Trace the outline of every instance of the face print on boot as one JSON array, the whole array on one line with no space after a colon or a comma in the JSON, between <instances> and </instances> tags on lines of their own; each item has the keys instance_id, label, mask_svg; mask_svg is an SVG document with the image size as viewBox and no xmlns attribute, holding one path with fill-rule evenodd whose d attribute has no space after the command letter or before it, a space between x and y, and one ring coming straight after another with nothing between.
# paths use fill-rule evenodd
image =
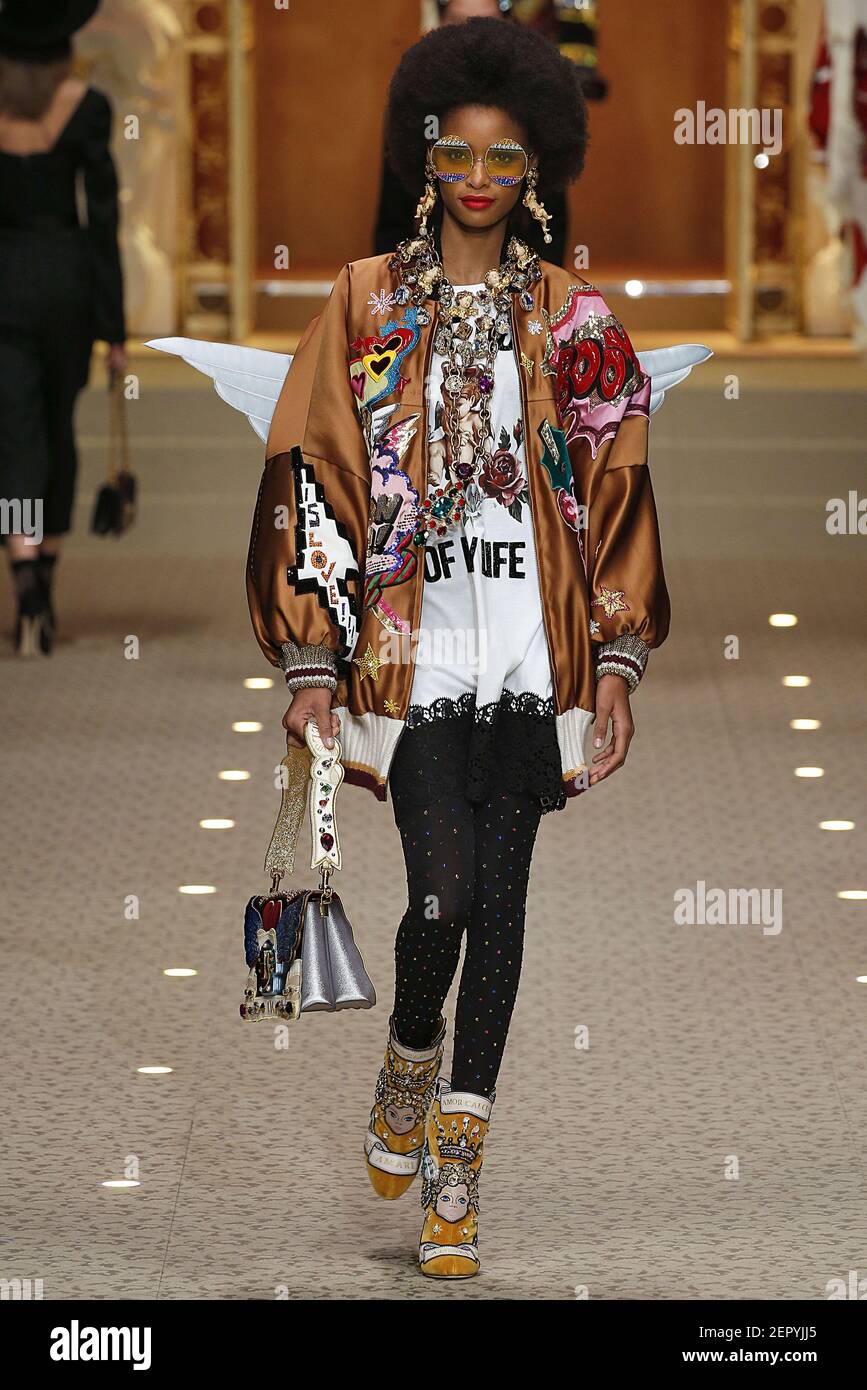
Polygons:
<instances>
[{"instance_id":1,"label":"face print on boot","mask_svg":"<svg viewBox=\"0 0 867 1390\"><path fill-rule=\"evenodd\" d=\"M467 1218L478 1212L479 1202L477 1173L465 1163L447 1163L435 1171L432 1165L426 1165L423 1169L424 1190L422 1196L423 1205L431 1209L442 1222L462 1227L467 1226ZM462 1231L465 1236L469 1234L469 1229Z\"/></svg>"},{"instance_id":2,"label":"face print on boot","mask_svg":"<svg viewBox=\"0 0 867 1390\"><path fill-rule=\"evenodd\" d=\"M403 1047L390 1029L384 1064L379 1074L365 1143L368 1177L380 1196L393 1199L403 1193L417 1174L424 1146L424 1131L428 1111L433 1099L438 1071L442 1056L442 1041L445 1025L443 1019L437 1041L428 1049L416 1050Z\"/></svg>"},{"instance_id":3,"label":"face print on boot","mask_svg":"<svg viewBox=\"0 0 867 1390\"><path fill-rule=\"evenodd\" d=\"M392 1103L385 1107L383 1114L386 1125L396 1135L405 1135L421 1121L417 1113L417 1106L404 1106Z\"/></svg>"},{"instance_id":4,"label":"face print on boot","mask_svg":"<svg viewBox=\"0 0 867 1390\"><path fill-rule=\"evenodd\" d=\"M454 1175L454 1181L444 1180L432 1210L445 1221L454 1223L461 1222L470 1207L470 1187L458 1180L460 1175Z\"/></svg>"}]
</instances>

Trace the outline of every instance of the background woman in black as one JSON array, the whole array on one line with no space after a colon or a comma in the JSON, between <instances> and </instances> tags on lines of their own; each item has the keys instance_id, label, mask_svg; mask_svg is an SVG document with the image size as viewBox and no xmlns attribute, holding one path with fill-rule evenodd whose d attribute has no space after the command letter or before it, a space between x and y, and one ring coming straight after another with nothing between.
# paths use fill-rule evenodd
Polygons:
<instances>
[{"instance_id":1,"label":"background woman in black","mask_svg":"<svg viewBox=\"0 0 867 1390\"><path fill-rule=\"evenodd\" d=\"M62 537L70 530L77 466L72 417L77 394L87 382L93 340L108 342L110 371L126 371L122 278L117 238L118 212L116 175L110 152L111 110L107 97L72 76L71 35L93 15L99 0L6 0L0 11L0 500L4 504L2 529L18 601L15 645L22 656L51 650L54 626L51 585ZM79 220L77 187L86 209L86 224Z\"/></svg>"}]
</instances>

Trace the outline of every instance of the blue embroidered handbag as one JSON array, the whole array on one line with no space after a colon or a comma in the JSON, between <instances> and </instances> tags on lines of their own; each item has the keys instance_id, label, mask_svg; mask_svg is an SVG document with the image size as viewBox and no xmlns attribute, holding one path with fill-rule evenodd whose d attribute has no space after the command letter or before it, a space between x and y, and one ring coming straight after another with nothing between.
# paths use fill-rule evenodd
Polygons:
<instances>
[{"instance_id":1,"label":"blue embroidered handbag","mask_svg":"<svg viewBox=\"0 0 867 1390\"><path fill-rule=\"evenodd\" d=\"M288 745L283 762L281 805L265 861L265 870L271 877L271 893L253 896L246 906L244 926L245 956L249 972L239 1013L244 1021L296 1020L302 1012L372 1007L377 999L340 899L329 883L332 872L342 866L335 816L335 797L344 777L339 739L330 750L323 745L314 720L305 725L306 749ZM282 878L293 873L296 846L306 804L314 843L310 867L321 871L319 888L288 893L279 891Z\"/></svg>"}]
</instances>

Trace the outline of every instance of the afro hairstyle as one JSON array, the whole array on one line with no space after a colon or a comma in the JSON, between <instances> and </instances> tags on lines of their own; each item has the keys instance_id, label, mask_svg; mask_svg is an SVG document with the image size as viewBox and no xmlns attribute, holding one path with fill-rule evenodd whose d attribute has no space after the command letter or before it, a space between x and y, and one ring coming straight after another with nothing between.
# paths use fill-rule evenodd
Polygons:
<instances>
[{"instance_id":1,"label":"afro hairstyle","mask_svg":"<svg viewBox=\"0 0 867 1390\"><path fill-rule=\"evenodd\" d=\"M408 191L416 195L422 188L430 117L440 120L450 111L469 104L503 109L528 132L530 147L537 155L540 183L545 189L560 190L579 177L583 167L587 140L587 110L577 69L546 36L517 22L480 17L432 30L404 53L389 87L385 127L386 158Z\"/></svg>"}]
</instances>

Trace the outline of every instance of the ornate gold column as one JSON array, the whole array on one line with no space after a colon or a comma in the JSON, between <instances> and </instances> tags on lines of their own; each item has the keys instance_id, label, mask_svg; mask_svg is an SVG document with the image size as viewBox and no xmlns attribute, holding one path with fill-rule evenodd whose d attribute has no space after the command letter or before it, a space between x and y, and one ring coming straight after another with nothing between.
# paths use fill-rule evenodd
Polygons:
<instances>
[{"instance_id":1,"label":"ornate gold column","mask_svg":"<svg viewBox=\"0 0 867 1390\"><path fill-rule=\"evenodd\" d=\"M728 93L730 111L782 111L782 150L763 158L760 146L729 142L727 173L727 272L735 288L730 306L729 327L743 341L771 333L801 331L801 233L804 215L804 183L807 133L796 38L802 0L731 0Z\"/></svg>"},{"instance_id":2,"label":"ornate gold column","mask_svg":"<svg viewBox=\"0 0 867 1390\"><path fill-rule=\"evenodd\" d=\"M243 340L249 330L252 189L248 107L250 83L249 72L252 39L247 0L186 0L184 15L187 64L187 105L186 137L183 141L183 187L179 298L182 328L187 334Z\"/></svg>"}]
</instances>

